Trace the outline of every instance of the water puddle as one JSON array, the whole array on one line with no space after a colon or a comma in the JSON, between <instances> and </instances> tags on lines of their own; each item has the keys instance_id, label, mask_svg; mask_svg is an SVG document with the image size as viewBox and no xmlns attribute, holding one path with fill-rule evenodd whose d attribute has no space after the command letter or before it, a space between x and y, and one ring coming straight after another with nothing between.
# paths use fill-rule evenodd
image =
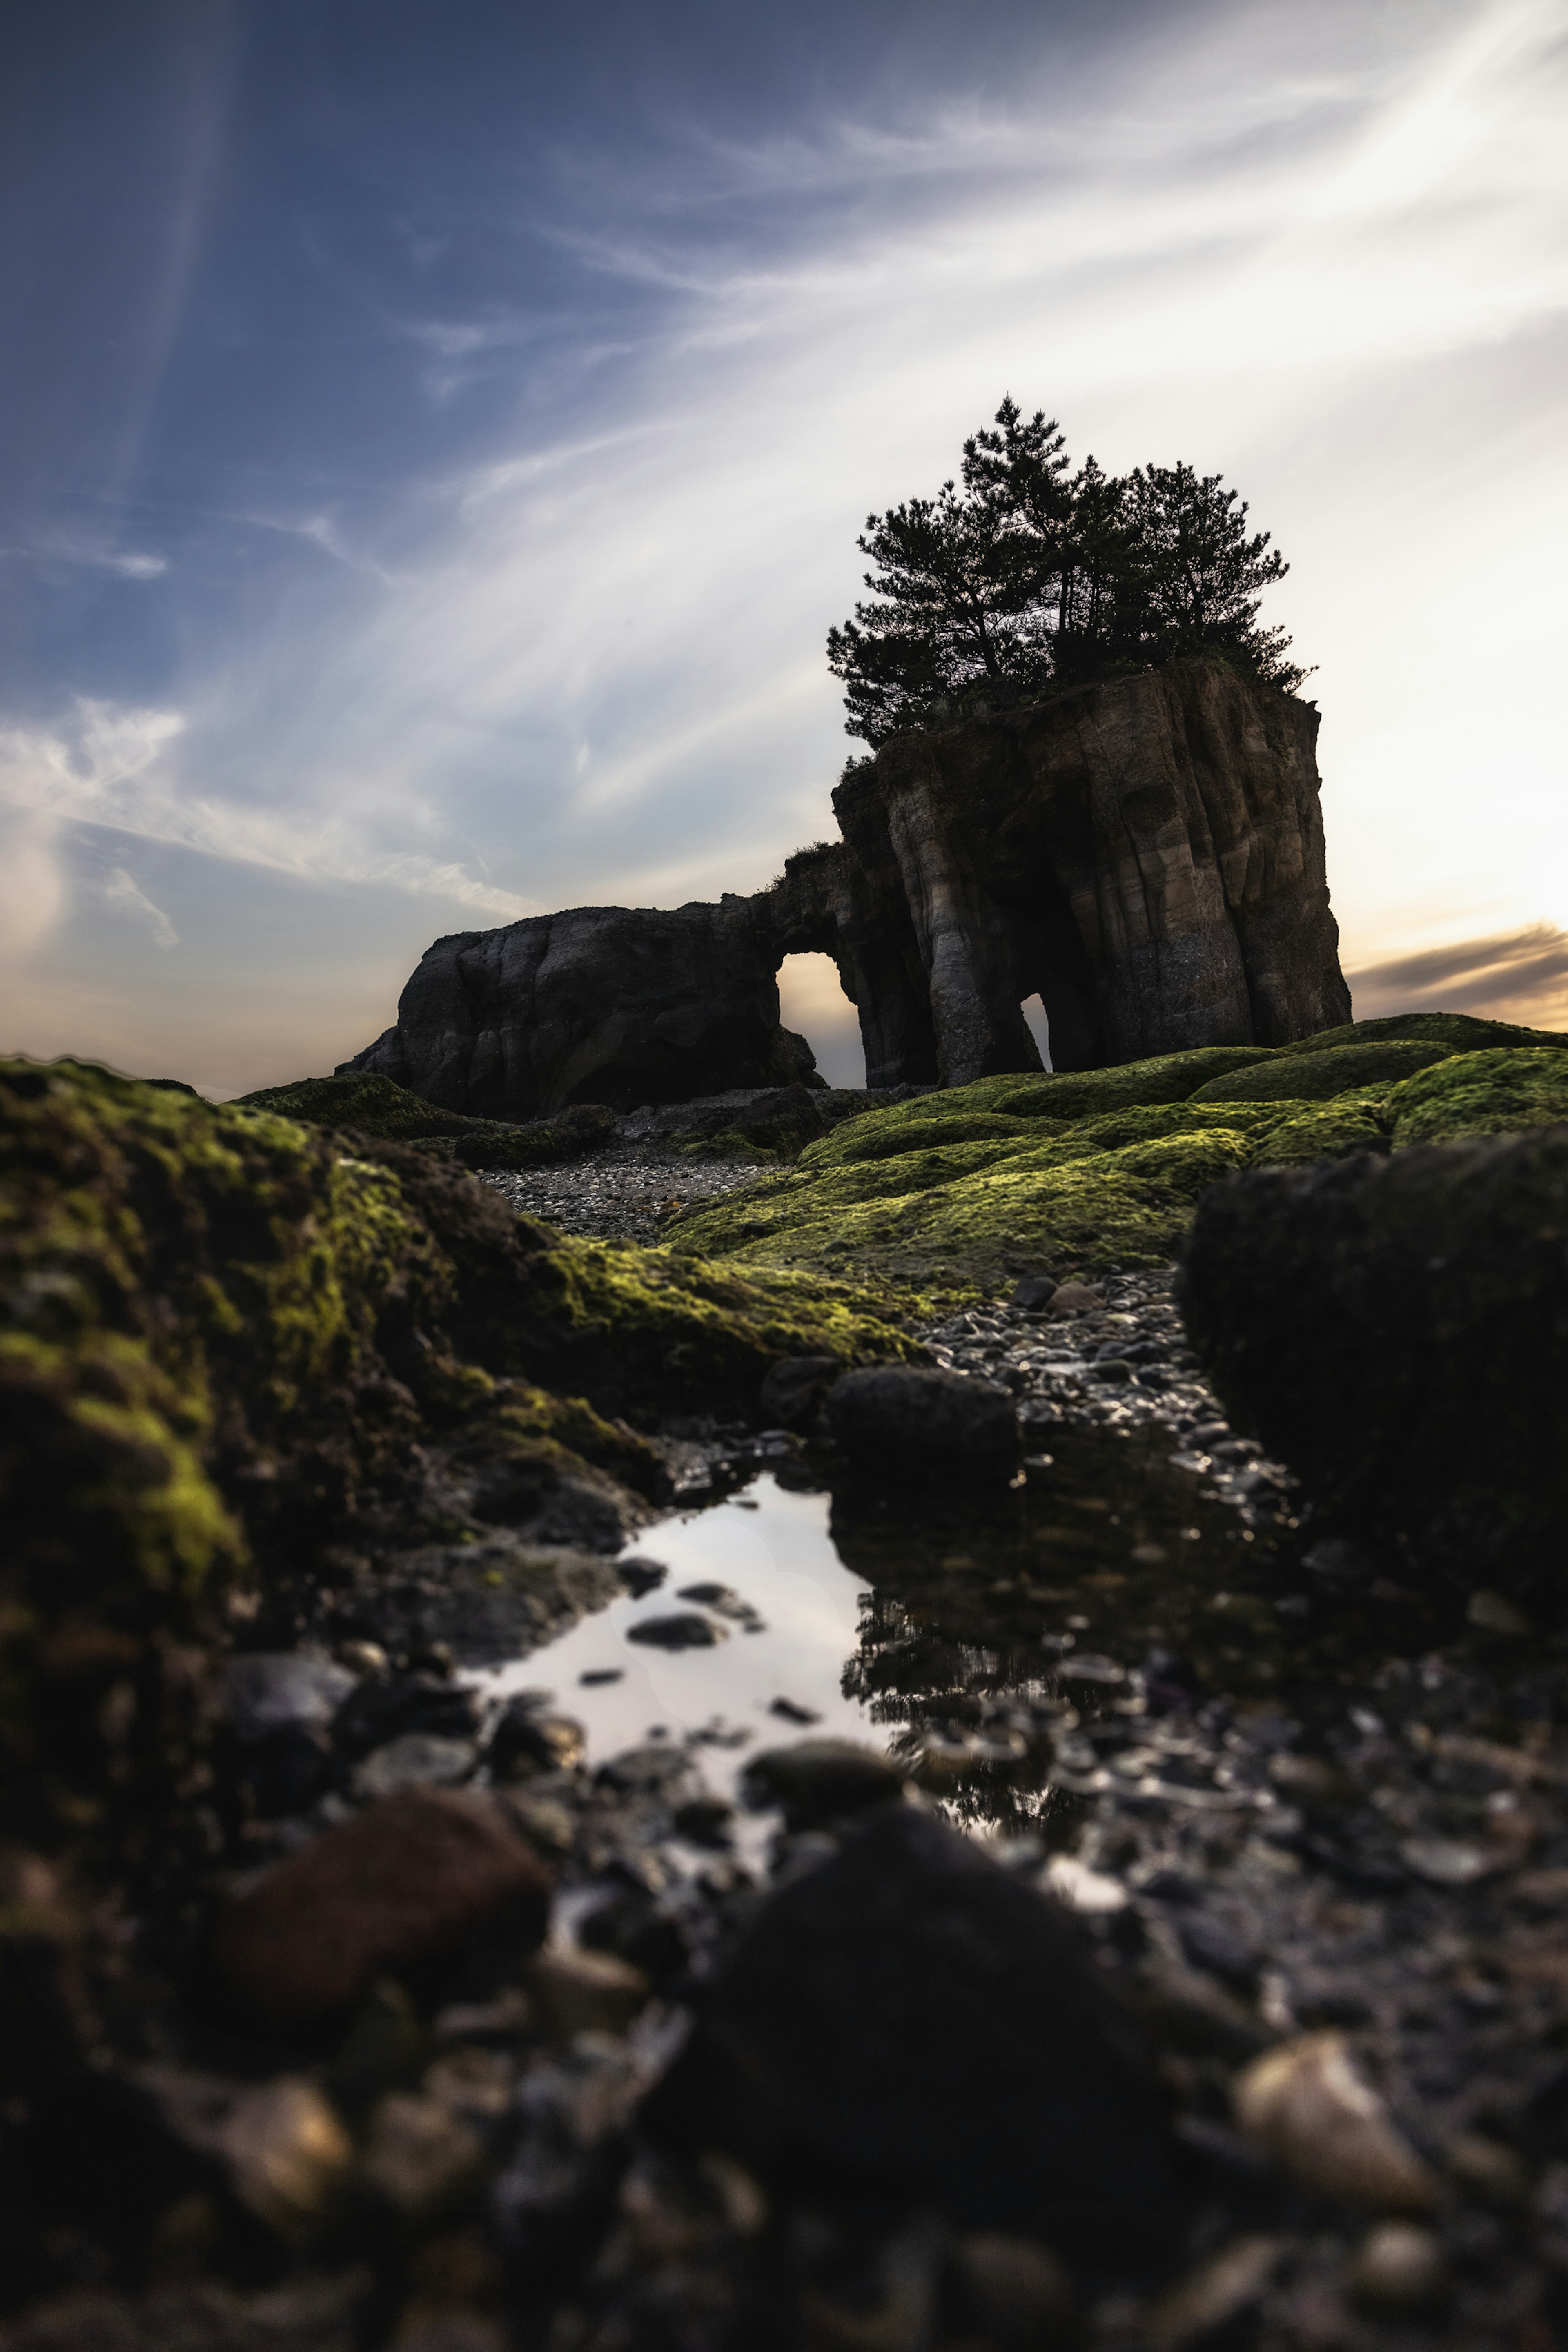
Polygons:
<instances>
[{"instance_id":1,"label":"water puddle","mask_svg":"<svg viewBox=\"0 0 1568 2352\"><path fill-rule=\"evenodd\" d=\"M760 1476L741 1495L656 1525L629 1549L667 1571L658 1588L618 1601L544 1648L481 1679L495 1696L541 1689L585 1727L591 1763L654 1738L700 1745L709 1782L729 1794L750 1753L806 1735L847 1737L890 1748L962 1818L1005 1831L1038 1829L1047 1812L1071 1813L1071 1725L1170 1714L1222 1695L1240 1710L1268 1710L1310 1685L1364 1684L1381 1656L1411 1655L1456 1633L1455 1606L1375 1579L1358 1591L1329 1590L1302 1565L1303 1538L1290 1522L1250 1528L1210 1490L1203 1473L1173 1463L1169 1434L1062 1432L1017 1488L983 1495L814 1483L810 1459ZM711 1645L668 1651L637 1641L638 1628L678 1612L707 1618L718 1637Z\"/></svg>"}]
</instances>

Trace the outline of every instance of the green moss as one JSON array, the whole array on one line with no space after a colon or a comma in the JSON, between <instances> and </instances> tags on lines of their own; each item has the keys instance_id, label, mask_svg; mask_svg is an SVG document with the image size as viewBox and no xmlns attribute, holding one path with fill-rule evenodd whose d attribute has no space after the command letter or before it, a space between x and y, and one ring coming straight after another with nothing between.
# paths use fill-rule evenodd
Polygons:
<instances>
[{"instance_id":1,"label":"green moss","mask_svg":"<svg viewBox=\"0 0 1568 2352\"><path fill-rule=\"evenodd\" d=\"M1394 1040L1410 1040L1444 1045L1449 1055L1490 1047L1568 1046L1568 1035L1460 1014L1436 1013L1394 1015L1341 1025L1279 1049L1286 1055L1308 1055L1345 1045Z\"/></svg>"},{"instance_id":2,"label":"green moss","mask_svg":"<svg viewBox=\"0 0 1568 2352\"><path fill-rule=\"evenodd\" d=\"M487 1124L464 1114L447 1111L426 1101L382 1075L356 1072L325 1077L309 1078L239 1097L233 1107L270 1112L296 1120L394 1139L455 1136Z\"/></svg>"},{"instance_id":3,"label":"green moss","mask_svg":"<svg viewBox=\"0 0 1568 2352\"><path fill-rule=\"evenodd\" d=\"M1379 1101L1339 1097L1325 1103L1301 1106L1288 1103L1269 1108L1287 1114L1256 1139L1255 1164L1288 1165L1342 1158L1362 1150L1386 1151L1390 1140L1389 1125Z\"/></svg>"},{"instance_id":4,"label":"green moss","mask_svg":"<svg viewBox=\"0 0 1568 2352\"><path fill-rule=\"evenodd\" d=\"M1262 1065L1225 1074L1205 1083L1188 1099L1194 1102L1310 1100L1329 1098L1347 1092L1380 1091L1445 1058L1450 1049L1440 1043L1390 1040L1366 1043L1352 1042L1310 1054L1289 1053Z\"/></svg>"},{"instance_id":5,"label":"green moss","mask_svg":"<svg viewBox=\"0 0 1568 2352\"><path fill-rule=\"evenodd\" d=\"M1561 1047L1512 1047L1458 1054L1391 1089L1385 1106L1395 1147L1479 1135L1512 1132L1568 1119L1568 1051Z\"/></svg>"}]
</instances>

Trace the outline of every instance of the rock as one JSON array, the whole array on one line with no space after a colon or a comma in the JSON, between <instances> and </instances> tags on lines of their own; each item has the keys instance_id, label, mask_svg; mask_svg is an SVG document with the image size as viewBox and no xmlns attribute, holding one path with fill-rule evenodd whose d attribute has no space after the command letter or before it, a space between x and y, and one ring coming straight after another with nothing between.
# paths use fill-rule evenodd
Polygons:
<instances>
[{"instance_id":1,"label":"rock","mask_svg":"<svg viewBox=\"0 0 1568 2352\"><path fill-rule=\"evenodd\" d=\"M569 1769L583 1759L586 1736L583 1726L574 1718L550 1711L541 1694L522 1694L508 1702L498 1720L485 1756L492 1776L503 1780L525 1779L533 1773Z\"/></svg>"},{"instance_id":2,"label":"rock","mask_svg":"<svg viewBox=\"0 0 1568 2352\"><path fill-rule=\"evenodd\" d=\"M1061 1286L1052 1277L1046 1276L1028 1276L1020 1279L1014 1288L1010 1304L1027 1312L1039 1312L1049 1307Z\"/></svg>"},{"instance_id":3,"label":"rock","mask_svg":"<svg viewBox=\"0 0 1568 2352\"><path fill-rule=\"evenodd\" d=\"M1208 1971L1237 1990L1248 1994L1257 1989L1262 1958L1256 1944L1230 1926L1202 1911L1181 1918L1177 1934L1184 1956L1193 1966Z\"/></svg>"},{"instance_id":4,"label":"rock","mask_svg":"<svg viewBox=\"0 0 1568 2352\"><path fill-rule=\"evenodd\" d=\"M1479 1630L1506 1638L1527 1638L1534 1631L1529 1619L1504 1596L1489 1590L1480 1589L1471 1594L1466 1612L1467 1622Z\"/></svg>"},{"instance_id":5,"label":"rock","mask_svg":"<svg viewBox=\"0 0 1568 2352\"><path fill-rule=\"evenodd\" d=\"M454 1956L477 1928L506 1914L521 1956L541 1941L547 1916L550 1881L534 1854L483 1801L449 1791L411 1790L380 1801L269 1869L226 1906L214 1930L214 1960L226 1982L272 2023L287 2026L329 2017L361 1997L375 1977Z\"/></svg>"},{"instance_id":6,"label":"rock","mask_svg":"<svg viewBox=\"0 0 1568 2352\"><path fill-rule=\"evenodd\" d=\"M715 1581L701 1581L678 1589L676 1597L691 1601L739 1625L746 1632L761 1632L766 1629L760 1614L730 1586Z\"/></svg>"},{"instance_id":7,"label":"rock","mask_svg":"<svg viewBox=\"0 0 1568 2352\"><path fill-rule=\"evenodd\" d=\"M453 1788L470 1778L478 1763L479 1750L472 1740L454 1739L421 1732L410 1732L373 1751L353 1769L353 1792L362 1802L391 1797L405 1790L423 1787Z\"/></svg>"},{"instance_id":8,"label":"rock","mask_svg":"<svg viewBox=\"0 0 1568 2352\"><path fill-rule=\"evenodd\" d=\"M850 1833L834 1855L776 1888L751 1918L721 1973L701 1991L694 2031L642 2116L655 2140L695 2151L717 2145L766 2181L805 2167L819 2197L833 2184L920 2200L968 2229L1070 2238L1076 2254L1099 2241L1125 2249L1161 2217L1169 2193L1165 2127L1154 2083L1131 2023L1104 1990L1068 1915L989 1861L973 1844L912 1806L886 1806Z\"/></svg>"},{"instance_id":9,"label":"rock","mask_svg":"<svg viewBox=\"0 0 1568 2352\"><path fill-rule=\"evenodd\" d=\"M715 1646L729 1636L726 1627L694 1611L671 1612L637 1621L626 1629L626 1640L641 1644L672 1651Z\"/></svg>"},{"instance_id":10,"label":"rock","mask_svg":"<svg viewBox=\"0 0 1568 2352\"><path fill-rule=\"evenodd\" d=\"M840 1738L803 1740L788 1748L763 1751L749 1760L740 1779L743 1801L753 1810L781 1807L789 1831L809 1831L903 1797L910 1784L903 1768L884 1752Z\"/></svg>"},{"instance_id":11,"label":"rock","mask_svg":"<svg viewBox=\"0 0 1568 2352\"><path fill-rule=\"evenodd\" d=\"M1212 2342L1261 2301L1278 2269L1286 2246L1280 2238L1259 2233L1238 2238L1205 2262L1161 2297L1149 2315L1141 2337L1147 2352L1187 2352L1187 2347Z\"/></svg>"},{"instance_id":12,"label":"rock","mask_svg":"<svg viewBox=\"0 0 1568 2352\"><path fill-rule=\"evenodd\" d=\"M974 2231L958 2241L952 2258L963 2338L979 2338L994 2352L1036 2352L1056 2341L1069 2341L1078 2332L1070 2282L1061 2263L1044 2248L1025 2239Z\"/></svg>"},{"instance_id":13,"label":"rock","mask_svg":"<svg viewBox=\"0 0 1568 2352\"><path fill-rule=\"evenodd\" d=\"M242 1654L230 1659L225 1676L224 1701L226 1720L236 1738L246 1744L262 1741L281 1730L325 1728L357 1682L352 1673L324 1658L302 1652Z\"/></svg>"},{"instance_id":14,"label":"rock","mask_svg":"<svg viewBox=\"0 0 1568 2352\"><path fill-rule=\"evenodd\" d=\"M493 931L459 933L436 942L402 992L396 1026L342 1068L381 1074L442 1108L517 1122L576 1103L599 1102L621 1112L738 1089L786 1086L816 1078L811 1048L779 1024L775 976L782 956L743 898L728 897L714 906L694 903L671 910L583 908L526 919Z\"/></svg>"},{"instance_id":15,"label":"rock","mask_svg":"<svg viewBox=\"0 0 1568 2352\"><path fill-rule=\"evenodd\" d=\"M1258 2057L1239 2078L1232 2093L1237 2118L1246 2137L1300 2189L1330 2201L1392 2211L1425 2212L1436 2201L1434 2178L1394 2126L1382 2100L1354 2070L1342 2034L1330 2031L1293 2040Z\"/></svg>"},{"instance_id":16,"label":"rock","mask_svg":"<svg viewBox=\"0 0 1568 2352\"><path fill-rule=\"evenodd\" d=\"M362 1682L341 1709L333 1727L334 1743L349 1758L362 1757L410 1735L422 1735L450 1741L472 1741L480 1717L478 1695L443 1676L413 1673Z\"/></svg>"},{"instance_id":17,"label":"rock","mask_svg":"<svg viewBox=\"0 0 1568 2352\"><path fill-rule=\"evenodd\" d=\"M806 1430L818 1420L828 1391L843 1368L838 1359L821 1355L785 1359L774 1365L763 1381L760 1397L760 1411L766 1422L792 1431Z\"/></svg>"},{"instance_id":18,"label":"rock","mask_svg":"<svg viewBox=\"0 0 1568 2352\"><path fill-rule=\"evenodd\" d=\"M567 2043L579 2032L623 2034L648 2000L651 1988L647 1974L610 1952L567 1947L549 1947L534 1955L525 1969L524 1981L532 2008L546 2035L556 2042Z\"/></svg>"},{"instance_id":19,"label":"rock","mask_svg":"<svg viewBox=\"0 0 1568 2352\"><path fill-rule=\"evenodd\" d=\"M1362 2243L1352 2264L1348 2282L1352 2299L1374 2315L1394 2317L1414 2316L1439 2306L1449 2295L1452 2281L1442 2243L1432 2231L1406 2222L1384 2222L1373 2230Z\"/></svg>"},{"instance_id":20,"label":"rock","mask_svg":"<svg viewBox=\"0 0 1568 2352\"><path fill-rule=\"evenodd\" d=\"M221 2127L217 2141L240 2200L279 2234L288 2239L316 2228L345 2184L353 2160L353 2144L336 2113L314 2084L303 2078L283 2077L244 2094Z\"/></svg>"},{"instance_id":21,"label":"rock","mask_svg":"<svg viewBox=\"0 0 1568 2352\"><path fill-rule=\"evenodd\" d=\"M394 2092L381 2101L370 2118L361 2170L366 2185L406 2220L426 2223L458 2208L479 2182L484 2167L484 2147L477 2134L443 2103L430 2096Z\"/></svg>"},{"instance_id":22,"label":"rock","mask_svg":"<svg viewBox=\"0 0 1568 2352\"><path fill-rule=\"evenodd\" d=\"M834 1439L857 1466L926 1476L994 1482L1013 1476L1021 1460L1022 1445L1011 1394L1005 1390L960 1374L900 1366L867 1368L843 1375L829 1393L826 1416Z\"/></svg>"},{"instance_id":23,"label":"rock","mask_svg":"<svg viewBox=\"0 0 1568 2352\"><path fill-rule=\"evenodd\" d=\"M636 1598L640 1598L664 1582L668 1574L668 1569L660 1563L634 1555L618 1559L616 1563L616 1571L626 1590Z\"/></svg>"},{"instance_id":24,"label":"rock","mask_svg":"<svg viewBox=\"0 0 1568 2352\"><path fill-rule=\"evenodd\" d=\"M1560 1240L1568 1220L1568 1128L1546 1127L1517 1138L1427 1145L1302 1171L1259 1169L1212 1191L1200 1202L1179 1282L1190 1338L1220 1396L1302 1480L1321 1516L1369 1545L1405 1546L1422 1564L1511 1592L1556 1584L1568 1499L1568 1450L1562 1443L1560 1399L1568 1378L1568 1263Z\"/></svg>"},{"instance_id":25,"label":"rock","mask_svg":"<svg viewBox=\"0 0 1568 2352\"><path fill-rule=\"evenodd\" d=\"M516 1121L592 1099L624 1112L745 1088L819 1085L809 1046L779 1025L776 972L789 952L829 952L859 1013L869 1088L949 1084L1042 1066L1019 1003L1038 992L1049 1018L1053 1067L1070 1071L1207 1045L1279 1045L1349 1020L1327 890L1315 757L1316 709L1224 666L1194 659L963 724L903 732L848 775L833 794L843 839L795 856L768 891L668 910L581 908L437 940L402 992L396 1024L338 1073L381 1075L445 1112Z\"/></svg>"},{"instance_id":26,"label":"rock","mask_svg":"<svg viewBox=\"0 0 1568 2352\"><path fill-rule=\"evenodd\" d=\"M1100 1291L1089 1285L1079 1282L1069 1281L1057 1286L1050 1302L1050 1311L1053 1317L1065 1318L1071 1315L1092 1312L1101 1307L1104 1302Z\"/></svg>"},{"instance_id":27,"label":"rock","mask_svg":"<svg viewBox=\"0 0 1568 2352\"><path fill-rule=\"evenodd\" d=\"M1469 1843L1439 1837L1415 1837L1400 1842L1399 1853L1410 1870L1431 1885L1452 1889L1472 1885L1505 1865L1506 1857Z\"/></svg>"}]
</instances>

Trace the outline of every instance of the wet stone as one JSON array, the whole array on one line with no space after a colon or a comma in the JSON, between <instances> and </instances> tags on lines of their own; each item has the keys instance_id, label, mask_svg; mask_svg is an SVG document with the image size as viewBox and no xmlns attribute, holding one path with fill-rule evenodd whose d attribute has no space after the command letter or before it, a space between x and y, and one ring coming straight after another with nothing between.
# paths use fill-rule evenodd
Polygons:
<instances>
[{"instance_id":1,"label":"wet stone","mask_svg":"<svg viewBox=\"0 0 1568 2352\"><path fill-rule=\"evenodd\" d=\"M742 1776L742 1790L747 1804L757 1810L776 1806L783 1811L786 1827L793 1832L816 1828L902 1798L908 1785L903 1769L883 1751L846 1740L825 1738L802 1741L792 1747L763 1751L750 1759Z\"/></svg>"},{"instance_id":2,"label":"wet stone","mask_svg":"<svg viewBox=\"0 0 1568 2352\"><path fill-rule=\"evenodd\" d=\"M727 1637L727 1628L711 1618L691 1610L638 1620L627 1628L625 1638L638 1644L672 1651L715 1647Z\"/></svg>"},{"instance_id":3,"label":"wet stone","mask_svg":"<svg viewBox=\"0 0 1568 2352\"><path fill-rule=\"evenodd\" d=\"M958 1479L994 1480L1012 1476L1022 1455L1015 1410L1008 1391L956 1373L887 1366L854 1371L839 1380L829 1395L826 1415L835 1441L857 1466Z\"/></svg>"}]
</instances>

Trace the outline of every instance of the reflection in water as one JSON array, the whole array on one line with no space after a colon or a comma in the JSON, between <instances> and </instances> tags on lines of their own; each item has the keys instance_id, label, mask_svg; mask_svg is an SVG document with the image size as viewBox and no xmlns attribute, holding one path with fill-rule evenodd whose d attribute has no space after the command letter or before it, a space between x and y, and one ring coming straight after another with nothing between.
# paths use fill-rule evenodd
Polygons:
<instances>
[{"instance_id":1,"label":"reflection in water","mask_svg":"<svg viewBox=\"0 0 1568 2352\"><path fill-rule=\"evenodd\" d=\"M1289 1688L1365 1679L1378 1658L1452 1637L1454 1608L1379 1580L1325 1600L1300 1559L1305 1538L1289 1520L1253 1528L1205 1490L1202 1475L1170 1461L1168 1436L1063 1431L1021 1486L991 1495L839 1484L828 1503L808 1459L758 1479L741 1496L645 1532L635 1549L668 1569L659 1589L621 1601L486 1682L500 1692L545 1685L585 1724L595 1758L656 1735L707 1746L709 1778L727 1787L750 1749L811 1733L873 1739L908 1759L912 1773L963 1820L1062 1837L1108 1759L1124 1778L1181 1779L1179 1718L1223 1692L1231 1706L1263 1707ZM670 1654L626 1640L632 1628L716 1587L731 1595L716 1646Z\"/></svg>"}]
</instances>

